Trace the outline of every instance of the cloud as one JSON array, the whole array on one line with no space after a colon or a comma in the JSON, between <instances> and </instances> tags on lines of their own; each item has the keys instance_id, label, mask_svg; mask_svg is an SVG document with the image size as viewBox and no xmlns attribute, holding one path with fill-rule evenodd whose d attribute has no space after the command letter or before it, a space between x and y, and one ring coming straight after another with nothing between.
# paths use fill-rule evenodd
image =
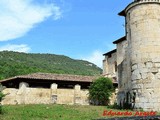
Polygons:
<instances>
[{"instance_id":1,"label":"cloud","mask_svg":"<svg viewBox=\"0 0 160 120\"><path fill-rule=\"evenodd\" d=\"M98 67L102 68L102 60L104 59L103 54L103 53L97 50L93 52L90 56L83 58L83 60L86 60L97 65Z\"/></svg>"},{"instance_id":2,"label":"cloud","mask_svg":"<svg viewBox=\"0 0 160 120\"><path fill-rule=\"evenodd\" d=\"M10 40L21 37L27 33L29 31L37 24L45 20L49 17L53 17L55 21L56 20L62 17L62 14L60 8L53 3L47 4L37 4L36 5L35 0L0 0L0 41L5 41Z\"/></svg>"},{"instance_id":3,"label":"cloud","mask_svg":"<svg viewBox=\"0 0 160 120\"><path fill-rule=\"evenodd\" d=\"M5 51L3 50L12 51L23 52L28 53L30 51L30 47L28 45L22 44L18 45L12 44L7 44L9 45L2 46L0 47L0 51Z\"/></svg>"}]
</instances>

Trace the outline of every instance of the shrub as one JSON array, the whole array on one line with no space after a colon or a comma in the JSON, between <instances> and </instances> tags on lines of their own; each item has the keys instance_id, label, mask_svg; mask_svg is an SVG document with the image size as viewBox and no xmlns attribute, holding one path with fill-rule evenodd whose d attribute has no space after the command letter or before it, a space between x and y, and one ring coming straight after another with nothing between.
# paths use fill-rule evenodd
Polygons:
<instances>
[{"instance_id":1,"label":"shrub","mask_svg":"<svg viewBox=\"0 0 160 120\"><path fill-rule=\"evenodd\" d=\"M111 79L103 77L99 77L101 78L96 79L91 85L89 88L89 98L91 102L91 104L98 105L108 105L109 103L109 98L112 94L113 90L113 84Z\"/></svg>"},{"instance_id":2,"label":"shrub","mask_svg":"<svg viewBox=\"0 0 160 120\"><path fill-rule=\"evenodd\" d=\"M2 112L2 107L1 102L4 96L6 96L2 93L3 87L0 83L0 115Z\"/></svg>"},{"instance_id":3,"label":"shrub","mask_svg":"<svg viewBox=\"0 0 160 120\"><path fill-rule=\"evenodd\" d=\"M112 105L107 106L107 108L112 109L121 109L119 105L116 103L115 103Z\"/></svg>"}]
</instances>

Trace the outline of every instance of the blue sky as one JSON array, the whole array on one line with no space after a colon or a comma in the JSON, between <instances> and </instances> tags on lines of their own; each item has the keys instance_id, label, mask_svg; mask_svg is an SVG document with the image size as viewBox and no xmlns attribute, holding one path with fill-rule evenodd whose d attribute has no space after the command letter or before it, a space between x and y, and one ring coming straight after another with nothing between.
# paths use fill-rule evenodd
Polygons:
<instances>
[{"instance_id":1,"label":"blue sky","mask_svg":"<svg viewBox=\"0 0 160 120\"><path fill-rule=\"evenodd\" d=\"M31 53L49 53L54 54L65 55L75 59L80 59L87 60L96 64L100 67L102 66L103 53L108 52L116 47L111 43L115 40L125 35L124 26L124 18L117 15L117 13L124 9L132 0L124 0L126 1L118 0L61 0L0 0L0 51L8 50Z\"/></svg>"}]
</instances>

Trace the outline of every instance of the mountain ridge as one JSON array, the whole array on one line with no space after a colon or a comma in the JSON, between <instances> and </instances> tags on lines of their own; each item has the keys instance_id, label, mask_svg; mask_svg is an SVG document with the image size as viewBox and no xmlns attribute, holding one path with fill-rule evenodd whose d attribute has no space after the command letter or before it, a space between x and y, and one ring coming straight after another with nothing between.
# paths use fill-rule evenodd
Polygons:
<instances>
[{"instance_id":1,"label":"mountain ridge","mask_svg":"<svg viewBox=\"0 0 160 120\"><path fill-rule=\"evenodd\" d=\"M41 53L27 53L8 51L1 51L0 54L0 79L3 79L19 75L23 75L33 73L39 72L46 73L68 74L78 75L82 75L93 76L100 75L102 71L102 69L98 67L94 64L90 62L83 60L81 60L73 59L67 56L63 55L59 55L46 53L47 54Z\"/></svg>"}]
</instances>

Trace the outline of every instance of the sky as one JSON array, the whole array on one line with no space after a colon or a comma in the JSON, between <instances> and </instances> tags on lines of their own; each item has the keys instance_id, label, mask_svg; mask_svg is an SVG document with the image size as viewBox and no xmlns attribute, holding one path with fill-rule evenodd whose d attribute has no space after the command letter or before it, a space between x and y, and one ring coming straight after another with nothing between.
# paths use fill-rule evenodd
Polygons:
<instances>
[{"instance_id":1,"label":"sky","mask_svg":"<svg viewBox=\"0 0 160 120\"><path fill-rule=\"evenodd\" d=\"M74 59L86 60L91 62L102 68L102 61L104 58L103 54L117 47L111 43L125 35L124 21L124 17L118 16L117 14L124 9L127 5L134 0L98 0L0 0L0 51L6 50L11 51L15 51L29 53L48 53L53 54L64 55Z\"/></svg>"}]
</instances>

